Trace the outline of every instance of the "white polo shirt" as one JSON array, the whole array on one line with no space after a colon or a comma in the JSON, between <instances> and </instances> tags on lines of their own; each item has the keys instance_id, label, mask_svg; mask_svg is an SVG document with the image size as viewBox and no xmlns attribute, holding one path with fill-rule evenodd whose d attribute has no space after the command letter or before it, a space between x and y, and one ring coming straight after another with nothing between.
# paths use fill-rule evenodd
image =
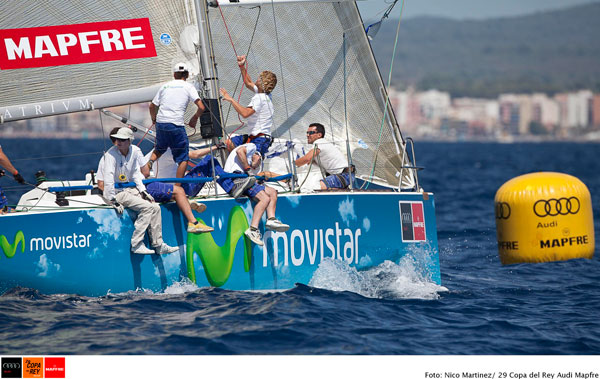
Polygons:
<instances>
[{"instance_id":1,"label":"white polo shirt","mask_svg":"<svg viewBox=\"0 0 600 379\"><path fill-rule=\"evenodd\" d=\"M200 98L196 89L193 85L183 80L173 80L162 85L152 101L152 103L159 107L156 119L157 123L172 123L180 126L184 126L184 115L189 103L194 102Z\"/></svg>"},{"instance_id":2,"label":"white polo shirt","mask_svg":"<svg viewBox=\"0 0 600 379\"><path fill-rule=\"evenodd\" d=\"M242 163L237 155L237 151L242 147L246 147L247 159L247 164L251 166L252 162L252 157L257 151L256 145L252 143L249 143L236 147L229 155L227 160L225 164L224 171L229 173L233 173L239 171L243 173L245 172ZM249 173L254 175L262 170L262 161L260 166L255 169L250 169Z\"/></svg>"},{"instance_id":3,"label":"white polo shirt","mask_svg":"<svg viewBox=\"0 0 600 379\"><path fill-rule=\"evenodd\" d=\"M345 155L341 153L337 147L332 143L322 139L319 139L313 143L319 150L318 158L314 159L317 164L320 162L320 167L324 169L327 173L332 174L338 174L342 172L344 168L348 167L348 161L345 156Z\"/></svg>"},{"instance_id":4,"label":"white polo shirt","mask_svg":"<svg viewBox=\"0 0 600 379\"><path fill-rule=\"evenodd\" d=\"M261 133L271 135L271 129L273 125L273 118L274 110L270 95L258 92L258 88L254 85L254 90L255 94L252 98L248 106L254 109L255 113L247 118L247 123L250 130L249 134L255 136Z\"/></svg>"},{"instance_id":5,"label":"white polo shirt","mask_svg":"<svg viewBox=\"0 0 600 379\"><path fill-rule=\"evenodd\" d=\"M123 156L119 151L116 146L111 147L104 155L98 168L99 170L98 180L104 180L104 197L110 200L114 199L115 195L124 189L115 188L115 183L124 182L134 182L139 191L147 190L142 182L143 176L140 170L140 162L144 159L143 155L138 147L133 145L129 149L127 156Z\"/></svg>"}]
</instances>

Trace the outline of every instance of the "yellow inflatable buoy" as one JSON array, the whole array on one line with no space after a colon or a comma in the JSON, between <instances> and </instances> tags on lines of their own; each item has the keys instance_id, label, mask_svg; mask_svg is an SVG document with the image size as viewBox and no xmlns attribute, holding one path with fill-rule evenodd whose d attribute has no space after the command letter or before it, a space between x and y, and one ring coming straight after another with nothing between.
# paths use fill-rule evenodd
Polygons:
<instances>
[{"instance_id":1,"label":"yellow inflatable buoy","mask_svg":"<svg viewBox=\"0 0 600 379\"><path fill-rule=\"evenodd\" d=\"M510 180L500 187L495 196L495 211L498 247L500 259L503 264L547 262L580 258L593 258L595 246L593 218L590 193L586 186L577 178L566 174L551 172L540 172L523 175Z\"/></svg>"}]
</instances>

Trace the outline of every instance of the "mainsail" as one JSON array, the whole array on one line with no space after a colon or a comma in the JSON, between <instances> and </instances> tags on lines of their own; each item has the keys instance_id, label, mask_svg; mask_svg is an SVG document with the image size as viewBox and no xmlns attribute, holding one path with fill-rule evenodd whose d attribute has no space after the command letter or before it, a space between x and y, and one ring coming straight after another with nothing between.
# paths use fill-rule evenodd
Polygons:
<instances>
[{"instance_id":1,"label":"mainsail","mask_svg":"<svg viewBox=\"0 0 600 379\"><path fill-rule=\"evenodd\" d=\"M261 70L270 70L278 76L279 81L272 95L275 111L273 136L305 142L305 133L309 123L318 122L326 126L326 137L334 142L345 154L347 138L352 152L352 160L360 175L377 178L384 184L397 187L401 180L404 187L413 187L412 171L401 168L409 162L404 156L404 144L391 108L386 109L386 92L375 61L355 2L304 2L267 1L260 5L249 5L243 2L221 3L221 10L210 7L210 22L219 74L220 86L237 95L242 84L226 25L231 34L237 54L248 54L249 72L254 80ZM225 104L223 113L226 129L229 133L240 124L236 112ZM253 93L243 90L240 102L246 105Z\"/></svg>"},{"instance_id":2,"label":"mainsail","mask_svg":"<svg viewBox=\"0 0 600 379\"><path fill-rule=\"evenodd\" d=\"M355 2L297 1L276 0L252 4L242 0L208 8L214 58L217 64L219 85L237 96L242 84L227 29L231 34L237 54L248 54L249 73L255 79L261 70L271 70L280 78L272 97L275 108L273 136L303 143L308 123L317 122L325 124L327 136L345 153L348 146L359 176L391 187L413 188L414 182L413 171L402 167L410 165L405 153L405 145L390 106L386 106L387 95L368 42ZM196 0L20 0L18 6L9 1L0 3L0 122L4 122L150 101L161 83L172 79L171 66L178 61L185 61L194 68L192 74L200 73ZM230 133L240 125L236 112L226 106L222 110L225 131ZM244 89L239 102L247 105L252 94ZM127 56L128 45L140 56ZM23 40L24 36L36 34L36 38ZM79 54L71 62L69 55L74 52ZM20 60L23 68L13 67ZM150 25L145 38L145 24ZM61 26L57 30L44 27Z\"/></svg>"},{"instance_id":3,"label":"mainsail","mask_svg":"<svg viewBox=\"0 0 600 379\"><path fill-rule=\"evenodd\" d=\"M142 102L151 100L160 83L172 79L171 66L178 61L198 62L194 48L186 37L191 27L195 30L196 16L192 0L161 2L150 0L21 0L0 2L0 115L4 122ZM143 58L126 59L128 49L134 54L146 49L150 52ZM149 24L152 36L147 40L142 40L144 22ZM15 61L22 61L21 68L5 69ZM92 61L77 64L78 57ZM130 37L129 46L126 37L128 32ZM24 35L33 36L24 41ZM25 67L33 64L41 67ZM50 27L59 26L56 31Z\"/></svg>"}]
</instances>

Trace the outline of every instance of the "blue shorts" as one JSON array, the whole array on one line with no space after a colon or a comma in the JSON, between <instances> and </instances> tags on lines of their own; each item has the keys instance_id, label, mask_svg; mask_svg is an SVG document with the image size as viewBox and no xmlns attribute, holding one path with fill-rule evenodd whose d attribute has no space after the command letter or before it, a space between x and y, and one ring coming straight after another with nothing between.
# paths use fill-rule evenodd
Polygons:
<instances>
[{"instance_id":1,"label":"blue shorts","mask_svg":"<svg viewBox=\"0 0 600 379\"><path fill-rule=\"evenodd\" d=\"M260 137L255 138L250 142L255 144L258 152L265 156L271 143L271 137L260 136ZM249 142L248 141L248 135L239 135L231 138L232 143L237 147Z\"/></svg>"},{"instance_id":2,"label":"blue shorts","mask_svg":"<svg viewBox=\"0 0 600 379\"><path fill-rule=\"evenodd\" d=\"M1 187L0 188L0 209L1 209L7 206L8 202L8 201Z\"/></svg>"},{"instance_id":3,"label":"blue shorts","mask_svg":"<svg viewBox=\"0 0 600 379\"><path fill-rule=\"evenodd\" d=\"M254 184L254 185L245 191L245 194L251 198L252 198L256 197L259 192L265 190L265 187L262 185L258 184Z\"/></svg>"},{"instance_id":4,"label":"blue shorts","mask_svg":"<svg viewBox=\"0 0 600 379\"><path fill-rule=\"evenodd\" d=\"M155 151L160 154L164 153L169 148L171 148L174 161L178 164L189 160L188 149L189 151L189 142L185 127L176 125L171 123L156 123L156 140Z\"/></svg>"},{"instance_id":5,"label":"blue shorts","mask_svg":"<svg viewBox=\"0 0 600 379\"><path fill-rule=\"evenodd\" d=\"M350 177L349 173L341 173L343 174L334 175L330 175L321 180L325 183L327 188L338 188L342 189L344 188L348 188L350 181ZM340 175L344 178L346 183L342 183L338 175ZM354 175L352 175L352 179L354 182ZM353 187L356 188L356 186ZM343 185L346 184L345 186Z\"/></svg>"},{"instance_id":6,"label":"blue shorts","mask_svg":"<svg viewBox=\"0 0 600 379\"><path fill-rule=\"evenodd\" d=\"M185 178L208 177L212 177L212 167L214 162L215 174L219 176L225 172L224 171L218 161L211 156L213 155L207 155L191 170L185 175ZM182 183L182 186L187 196L192 197L196 196L203 187L205 183ZM233 180L230 178L218 178L217 183L228 193L233 187ZM210 163L212 159L213 163Z\"/></svg>"},{"instance_id":7,"label":"blue shorts","mask_svg":"<svg viewBox=\"0 0 600 379\"><path fill-rule=\"evenodd\" d=\"M154 198L156 202L167 202L171 201L173 194L174 189L174 185L170 183L153 182L146 185L146 188L149 194Z\"/></svg>"}]
</instances>

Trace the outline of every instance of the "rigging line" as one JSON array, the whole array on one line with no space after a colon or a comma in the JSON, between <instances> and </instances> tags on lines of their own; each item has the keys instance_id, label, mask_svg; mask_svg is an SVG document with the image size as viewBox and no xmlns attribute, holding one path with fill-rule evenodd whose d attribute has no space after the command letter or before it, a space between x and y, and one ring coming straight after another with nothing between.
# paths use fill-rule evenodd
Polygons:
<instances>
[{"instance_id":1,"label":"rigging line","mask_svg":"<svg viewBox=\"0 0 600 379\"><path fill-rule=\"evenodd\" d=\"M146 128L146 131L140 140L137 145L139 147L147 135L153 127L156 124L152 124L150 127Z\"/></svg>"},{"instance_id":2,"label":"rigging line","mask_svg":"<svg viewBox=\"0 0 600 379\"><path fill-rule=\"evenodd\" d=\"M100 120L100 125L102 133L103 139L102 137L103 143L103 154L105 154L107 150L106 147L106 138L104 129L103 124L102 113L100 109L98 109L98 112Z\"/></svg>"},{"instance_id":3,"label":"rigging line","mask_svg":"<svg viewBox=\"0 0 600 379\"><path fill-rule=\"evenodd\" d=\"M258 12L252 34L248 48L246 53L246 57L248 57L254 38L262 9L262 7L258 6ZM223 13L219 3L217 2L218 7L221 14L222 19L230 40L235 55L237 60L237 52L226 21ZM240 126L230 133L228 133L222 125L222 129L228 137L246 124L241 120L239 113L238 115L238 119L241 123ZM241 76L239 74L235 88L234 93L236 92L240 82ZM242 86L239 92L237 101L239 103L244 86ZM231 108L231 104L228 108L227 115L225 119L225 126L227 122ZM246 71L248 68L248 60L246 60Z\"/></svg>"},{"instance_id":4,"label":"rigging line","mask_svg":"<svg viewBox=\"0 0 600 379\"><path fill-rule=\"evenodd\" d=\"M35 160L63 158L68 157L72 157L88 155L102 154L104 152L100 151L95 152L84 153L74 154L62 155L43 157L29 158L11 159L11 161L30 161Z\"/></svg>"},{"instance_id":5,"label":"rigging line","mask_svg":"<svg viewBox=\"0 0 600 379\"><path fill-rule=\"evenodd\" d=\"M383 129L387 116L387 112L389 104L389 95L386 90L386 101L384 109L384 113L382 119L377 143L377 147L375 151L375 156L373 160L373 164L371 172L370 177L373 177L375 169L379 151L381 146L381 140ZM404 5L404 0L402 0L396 33L394 45L388 78L387 88L389 88L391 81L394 61L396 53L401 22L403 13ZM364 189L368 189L368 183Z\"/></svg>"},{"instance_id":6,"label":"rigging line","mask_svg":"<svg viewBox=\"0 0 600 379\"><path fill-rule=\"evenodd\" d=\"M282 86L283 90L284 101L286 112L286 118L289 119L289 114L287 100L283 70L280 45L278 35L278 29L277 25L275 12L274 7L274 2L275 1L271 0L271 4L274 26L276 39L276 43L278 55L280 69ZM289 138L290 142L292 140L291 129L288 129Z\"/></svg>"}]
</instances>

